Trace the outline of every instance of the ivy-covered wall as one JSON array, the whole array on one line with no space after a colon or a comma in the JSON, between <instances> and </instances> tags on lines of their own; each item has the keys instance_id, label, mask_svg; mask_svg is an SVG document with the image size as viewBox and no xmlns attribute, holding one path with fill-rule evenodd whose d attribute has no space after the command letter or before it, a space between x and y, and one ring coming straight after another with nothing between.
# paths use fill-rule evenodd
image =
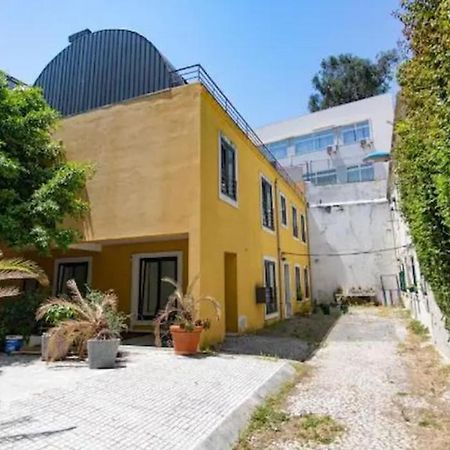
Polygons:
<instances>
[{"instance_id":1,"label":"ivy-covered wall","mask_svg":"<svg viewBox=\"0 0 450 450\"><path fill-rule=\"evenodd\" d=\"M416 247L422 271L433 289L437 302L446 318L447 329L450 325L450 2L441 0L402 0L398 16L404 28L406 60L399 68L398 80L401 88L401 118L396 125L396 143L394 147L394 160L398 181L402 211L408 223L413 241Z\"/></svg>"}]
</instances>

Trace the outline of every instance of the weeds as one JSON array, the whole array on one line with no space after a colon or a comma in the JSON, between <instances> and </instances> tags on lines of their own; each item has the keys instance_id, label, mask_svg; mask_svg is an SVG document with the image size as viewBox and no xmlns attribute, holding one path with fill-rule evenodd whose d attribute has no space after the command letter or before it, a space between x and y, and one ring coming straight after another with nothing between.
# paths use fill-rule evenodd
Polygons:
<instances>
[{"instance_id":1,"label":"weeds","mask_svg":"<svg viewBox=\"0 0 450 450\"><path fill-rule=\"evenodd\" d=\"M428 337L429 333L428 328L424 326L421 322L415 319L411 319L408 324L408 330L410 331L417 336L424 338Z\"/></svg>"}]
</instances>

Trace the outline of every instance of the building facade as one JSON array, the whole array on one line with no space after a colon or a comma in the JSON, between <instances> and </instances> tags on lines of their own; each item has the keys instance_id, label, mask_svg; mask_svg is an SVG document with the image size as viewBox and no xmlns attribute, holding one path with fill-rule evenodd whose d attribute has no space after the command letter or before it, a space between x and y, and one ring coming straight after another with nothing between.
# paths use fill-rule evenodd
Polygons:
<instances>
[{"instance_id":1,"label":"building facade","mask_svg":"<svg viewBox=\"0 0 450 450\"><path fill-rule=\"evenodd\" d=\"M394 113L392 95L386 94L339 106L260 128L257 132L293 178L306 181L309 206L309 229L313 286L313 297L319 302L332 302L336 290L350 291L361 290L367 293L374 293L380 302L398 301L397 277L392 226L387 191L388 162L374 163L367 161L367 156L375 150L391 150Z\"/></svg>"},{"instance_id":2,"label":"building facade","mask_svg":"<svg viewBox=\"0 0 450 450\"><path fill-rule=\"evenodd\" d=\"M221 341L227 333L236 333L259 328L268 323L288 317L299 310L302 301L311 297L311 289L306 226L306 204L302 183L294 183L273 158L238 112L201 67L195 66L177 72L173 86L126 99L64 118L55 138L63 141L68 159L94 163L96 173L88 183L85 195L90 204L90 211L84 222L75 225L82 231L83 240L64 253L55 250L49 258L29 254L48 272L54 295L64 293L66 280L74 278L81 287L87 285L100 290L114 289L118 295L120 309L130 315L131 331L148 331L152 329L153 319L164 306L172 288L161 280L165 275L175 279L185 288L198 277L194 294L214 296L222 305L222 316L204 335L205 343ZM201 315L208 318L213 312L206 303L202 305ZM58 87L51 84L50 90L53 94ZM80 94L90 91L85 85Z\"/></svg>"}]
</instances>

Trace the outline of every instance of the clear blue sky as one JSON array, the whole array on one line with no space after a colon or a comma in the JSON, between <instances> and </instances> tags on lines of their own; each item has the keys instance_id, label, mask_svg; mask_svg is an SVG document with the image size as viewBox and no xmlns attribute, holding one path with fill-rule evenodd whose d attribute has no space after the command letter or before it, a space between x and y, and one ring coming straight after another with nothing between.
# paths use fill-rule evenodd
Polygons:
<instances>
[{"instance_id":1,"label":"clear blue sky","mask_svg":"<svg viewBox=\"0 0 450 450\"><path fill-rule=\"evenodd\" d=\"M107 28L126 28L143 34L177 67L201 63L251 124L257 126L305 113L311 89L311 80L322 58L334 54L348 52L371 59L380 51L395 47L400 36L400 24L391 14L398 6L398 0L147 0L42 0L34 1L0 0L0 68L31 84L47 63L68 44L67 36L87 27L94 31Z\"/></svg>"}]
</instances>

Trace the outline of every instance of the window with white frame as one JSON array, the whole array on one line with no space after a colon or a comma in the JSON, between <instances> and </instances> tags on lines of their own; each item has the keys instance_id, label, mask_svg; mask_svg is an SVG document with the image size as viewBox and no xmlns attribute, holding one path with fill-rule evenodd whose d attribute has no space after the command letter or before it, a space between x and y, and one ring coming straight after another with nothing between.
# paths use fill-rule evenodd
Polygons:
<instances>
[{"instance_id":1,"label":"window with white frame","mask_svg":"<svg viewBox=\"0 0 450 450\"><path fill-rule=\"evenodd\" d=\"M264 259L264 278L265 286L271 290L270 295L266 297L266 306L265 304L266 311L266 315L276 314L278 311L277 297L276 274L276 265L274 260L268 259Z\"/></svg>"},{"instance_id":2,"label":"window with white frame","mask_svg":"<svg viewBox=\"0 0 450 450\"><path fill-rule=\"evenodd\" d=\"M297 301L301 301L303 297L302 289L301 284L301 269L299 265L296 265L295 268L295 281L296 293L296 297Z\"/></svg>"},{"instance_id":3,"label":"window with white frame","mask_svg":"<svg viewBox=\"0 0 450 450\"><path fill-rule=\"evenodd\" d=\"M220 134L220 193L222 198L228 199L233 202L237 202L237 160L236 149L232 142L224 136Z\"/></svg>"},{"instance_id":4,"label":"window with white frame","mask_svg":"<svg viewBox=\"0 0 450 450\"><path fill-rule=\"evenodd\" d=\"M363 121L361 122L355 123L342 127L341 130L342 141L343 145L349 145L360 141L363 139L370 139L370 130L369 121Z\"/></svg>"},{"instance_id":5,"label":"window with white frame","mask_svg":"<svg viewBox=\"0 0 450 450\"><path fill-rule=\"evenodd\" d=\"M314 133L306 135L300 136L294 139L295 151L297 155L305 154L317 151L325 150L329 146L334 145L336 138L334 129L329 129Z\"/></svg>"},{"instance_id":6,"label":"window with white frame","mask_svg":"<svg viewBox=\"0 0 450 450\"><path fill-rule=\"evenodd\" d=\"M305 217L302 213L300 217L301 221L301 237L303 242L306 243L307 237L306 224Z\"/></svg>"},{"instance_id":7,"label":"window with white frame","mask_svg":"<svg viewBox=\"0 0 450 450\"><path fill-rule=\"evenodd\" d=\"M262 223L263 227L271 230L275 229L274 219L273 200L273 188L271 183L263 176L261 178L261 197L262 219Z\"/></svg>"},{"instance_id":8,"label":"window with white frame","mask_svg":"<svg viewBox=\"0 0 450 450\"><path fill-rule=\"evenodd\" d=\"M288 216L287 205L287 201L286 197L282 194L280 192L280 216L281 224L285 227L289 226L288 225Z\"/></svg>"},{"instance_id":9,"label":"window with white frame","mask_svg":"<svg viewBox=\"0 0 450 450\"><path fill-rule=\"evenodd\" d=\"M292 206L292 224L293 234L294 238L299 238L298 220L298 216L297 209L295 206Z\"/></svg>"},{"instance_id":10,"label":"window with white frame","mask_svg":"<svg viewBox=\"0 0 450 450\"><path fill-rule=\"evenodd\" d=\"M55 296L67 294L67 281L74 279L81 293L85 295L87 289L87 285L90 284L90 266L91 262L90 258L66 258L66 259L55 260L55 270L54 293Z\"/></svg>"},{"instance_id":11,"label":"window with white frame","mask_svg":"<svg viewBox=\"0 0 450 450\"><path fill-rule=\"evenodd\" d=\"M267 144L267 146L270 152L278 159L282 159L287 158L288 154L288 149L289 141L287 140L282 140L284 141L279 141Z\"/></svg>"},{"instance_id":12,"label":"window with white frame","mask_svg":"<svg viewBox=\"0 0 450 450\"><path fill-rule=\"evenodd\" d=\"M305 298L310 298L310 291L309 276L309 272L308 267L305 267L304 270L304 286Z\"/></svg>"}]
</instances>

